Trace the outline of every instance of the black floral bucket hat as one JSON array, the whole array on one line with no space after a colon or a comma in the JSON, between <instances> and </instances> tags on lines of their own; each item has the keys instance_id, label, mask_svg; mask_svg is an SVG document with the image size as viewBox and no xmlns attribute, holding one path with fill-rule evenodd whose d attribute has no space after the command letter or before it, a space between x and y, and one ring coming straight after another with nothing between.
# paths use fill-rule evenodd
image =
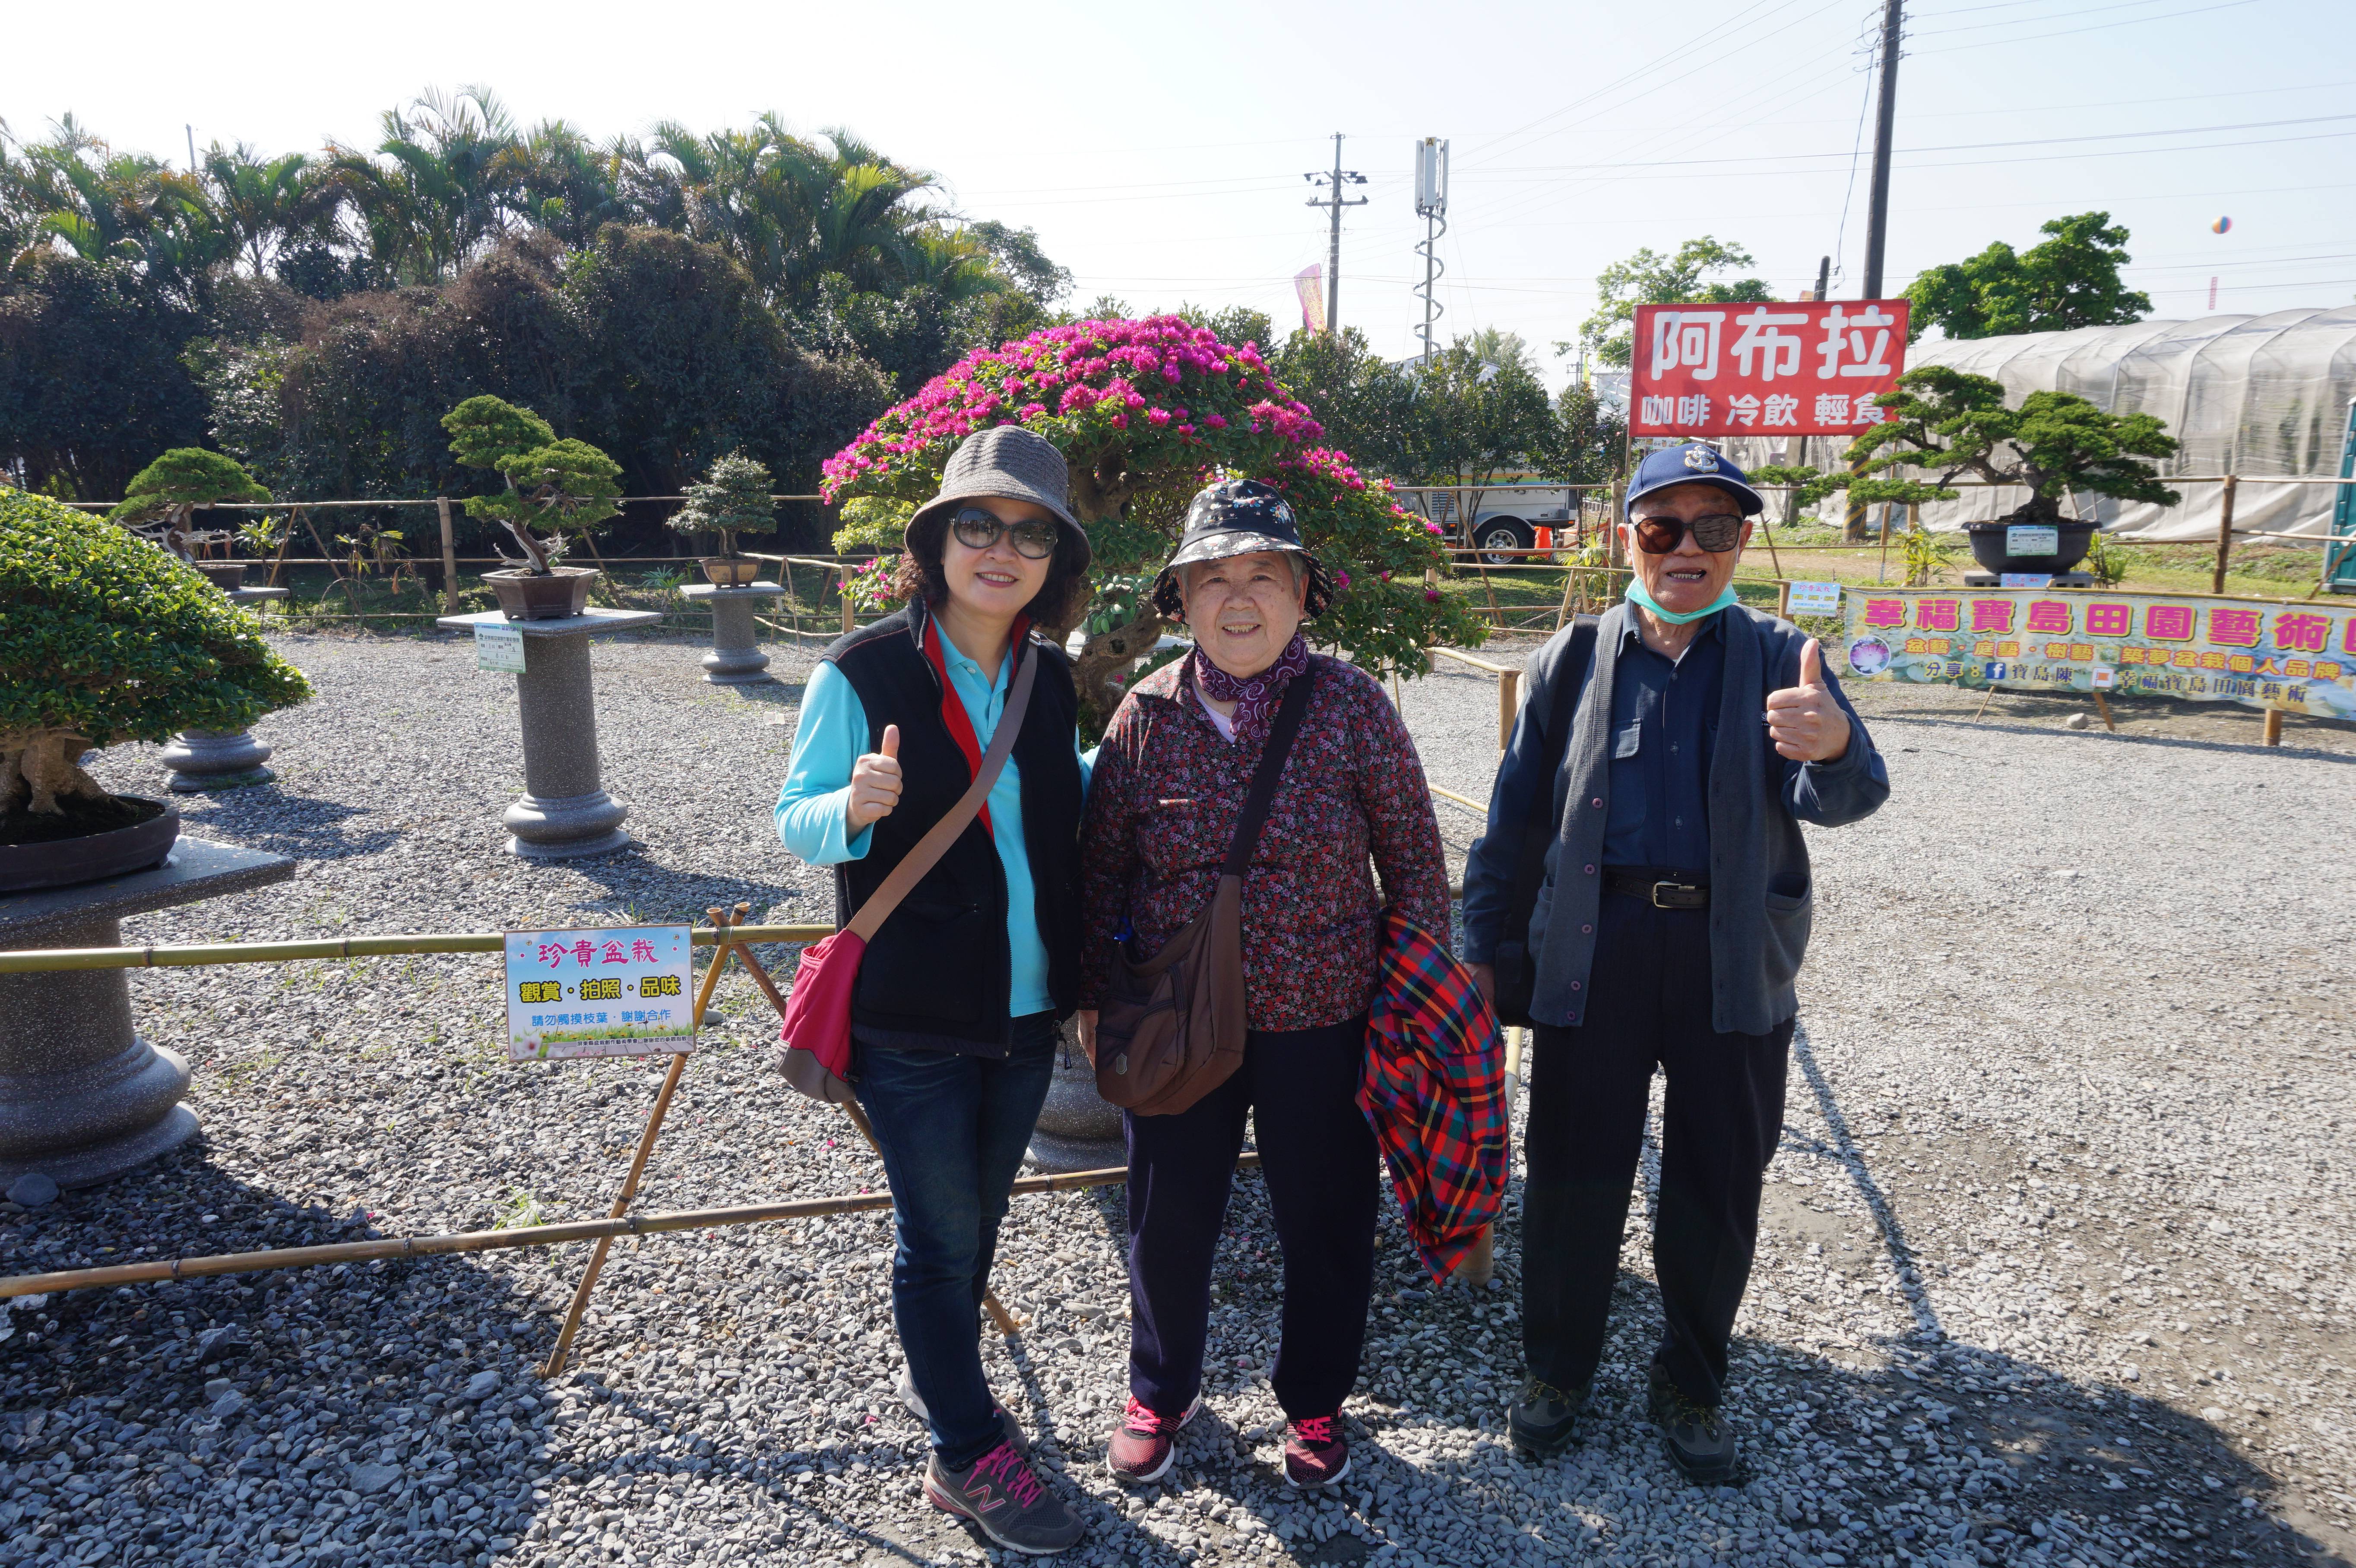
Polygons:
<instances>
[{"instance_id":1,"label":"black floral bucket hat","mask_svg":"<svg viewBox=\"0 0 2356 1568\"><path fill-rule=\"evenodd\" d=\"M1169 620L1183 620L1183 595L1177 569L1189 563L1266 551L1281 551L1299 556L1308 566L1304 616L1312 620L1329 608L1337 592L1330 574L1303 544L1293 510L1281 494L1262 481L1229 478L1205 487L1192 497L1179 547L1157 575L1149 599L1153 608Z\"/></svg>"}]
</instances>

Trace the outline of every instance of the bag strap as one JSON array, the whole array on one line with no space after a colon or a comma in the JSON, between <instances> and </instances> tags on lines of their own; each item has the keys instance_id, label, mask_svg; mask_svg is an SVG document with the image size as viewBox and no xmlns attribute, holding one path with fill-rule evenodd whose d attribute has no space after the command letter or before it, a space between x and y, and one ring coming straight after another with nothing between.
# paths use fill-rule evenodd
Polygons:
<instances>
[{"instance_id":1,"label":"bag strap","mask_svg":"<svg viewBox=\"0 0 2356 1568\"><path fill-rule=\"evenodd\" d=\"M1020 665L993 737L967 791L897 864L876 891L855 913L845 928L867 942L916 885L935 865L978 815L1012 749L1026 712L1042 652L1033 648L1025 660L1019 642L1011 647Z\"/></svg>"},{"instance_id":2,"label":"bag strap","mask_svg":"<svg viewBox=\"0 0 2356 1568\"><path fill-rule=\"evenodd\" d=\"M1518 920L1522 930L1507 933L1517 938L1524 933L1544 873L1545 852L1554 834L1553 804L1557 779L1566 754L1579 690L1591 663L1600 624L1597 617L1582 615L1575 618L1569 645L1558 668L1549 707L1542 752L1544 764L1539 789L1533 795L1524 830L1511 900L1507 906L1509 922Z\"/></svg>"},{"instance_id":3,"label":"bag strap","mask_svg":"<svg viewBox=\"0 0 2356 1568\"><path fill-rule=\"evenodd\" d=\"M1303 669L1287 687L1250 784L1221 874L1243 877L1253 854L1278 787L1285 760L1305 714L1314 677L1313 666Z\"/></svg>"}]
</instances>

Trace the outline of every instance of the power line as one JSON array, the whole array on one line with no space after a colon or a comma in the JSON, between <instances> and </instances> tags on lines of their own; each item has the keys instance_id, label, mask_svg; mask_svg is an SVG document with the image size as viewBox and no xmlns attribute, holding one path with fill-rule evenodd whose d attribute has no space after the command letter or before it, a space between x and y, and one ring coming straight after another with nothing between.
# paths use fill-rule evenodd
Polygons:
<instances>
[{"instance_id":1,"label":"power line","mask_svg":"<svg viewBox=\"0 0 2356 1568\"><path fill-rule=\"evenodd\" d=\"M2086 7L2076 10L2040 14L2034 20L2040 22L2069 20L2076 17L2127 8L2135 8L2165 2L2165 0L2115 0L2111 4ZM1913 37L1934 37L1954 32L2019 26L2024 19L2016 17L1943 28L1935 28L1914 33ZM1917 19L1928 16L1933 17L1962 13L1918 13ZM2124 18L2123 22L2137 22L2161 18ZM2237 4L2253 4L2254 0L2233 0Z\"/></svg>"},{"instance_id":2,"label":"power line","mask_svg":"<svg viewBox=\"0 0 2356 1568\"><path fill-rule=\"evenodd\" d=\"M2126 25L2138 25L2255 4L2257 0L2221 0L2221 3L2149 16L2145 16L2012 38L1941 47L1924 50L1925 53L1944 53L2011 45L2084 33Z\"/></svg>"}]
</instances>

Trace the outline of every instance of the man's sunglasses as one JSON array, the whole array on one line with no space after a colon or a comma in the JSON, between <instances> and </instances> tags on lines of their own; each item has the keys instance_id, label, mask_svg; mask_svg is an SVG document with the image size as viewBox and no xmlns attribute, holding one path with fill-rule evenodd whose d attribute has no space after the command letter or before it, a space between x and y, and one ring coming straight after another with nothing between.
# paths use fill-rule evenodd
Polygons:
<instances>
[{"instance_id":1,"label":"man's sunglasses","mask_svg":"<svg viewBox=\"0 0 2356 1568\"><path fill-rule=\"evenodd\" d=\"M1634 521L1637 542L1645 554L1665 555L1676 552L1689 532L1699 549L1709 553L1722 553L1738 548L1745 517L1732 514L1715 514L1687 521L1672 516L1648 517Z\"/></svg>"},{"instance_id":2,"label":"man's sunglasses","mask_svg":"<svg viewBox=\"0 0 2356 1568\"><path fill-rule=\"evenodd\" d=\"M1024 559L1047 560L1055 551L1058 526L1052 520L1027 519L1011 524L980 507L967 507L956 512L950 526L960 543L978 551L991 548L1001 535L1010 535L1015 550Z\"/></svg>"}]
</instances>

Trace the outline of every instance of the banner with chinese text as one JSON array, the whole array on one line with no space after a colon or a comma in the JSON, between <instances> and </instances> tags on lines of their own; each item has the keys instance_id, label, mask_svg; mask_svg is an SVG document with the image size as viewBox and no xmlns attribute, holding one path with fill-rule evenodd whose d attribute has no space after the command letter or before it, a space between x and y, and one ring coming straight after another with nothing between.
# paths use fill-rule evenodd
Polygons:
<instances>
[{"instance_id":1,"label":"banner with chinese text","mask_svg":"<svg viewBox=\"0 0 2356 1568\"><path fill-rule=\"evenodd\" d=\"M509 1059L518 1061L693 1051L693 982L690 928L682 926L541 932L509 932L505 945Z\"/></svg>"},{"instance_id":2,"label":"banner with chinese text","mask_svg":"<svg viewBox=\"0 0 2356 1568\"><path fill-rule=\"evenodd\" d=\"M2356 607L2079 591L1850 587L1846 593L1843 651L1835 673L1847 679L1892 680L2015 689L2140 691L2193 700L2226 700L2317 717L2356 718Z\"/></svg>"},{"instance_id":3,"label":"banner with chinese text","mask_svg":"<svg viewBox=\"0 0 2356 1568\"><path fill-rule=\"evenodd\" d=\"M1754 435L1853 435L1884 417L1869 397L1890 389L1904 368L1910 301L1879 301L1639 305L1635 315L1629 413L1632 437Z\"/></svg>"}]
</instances>

